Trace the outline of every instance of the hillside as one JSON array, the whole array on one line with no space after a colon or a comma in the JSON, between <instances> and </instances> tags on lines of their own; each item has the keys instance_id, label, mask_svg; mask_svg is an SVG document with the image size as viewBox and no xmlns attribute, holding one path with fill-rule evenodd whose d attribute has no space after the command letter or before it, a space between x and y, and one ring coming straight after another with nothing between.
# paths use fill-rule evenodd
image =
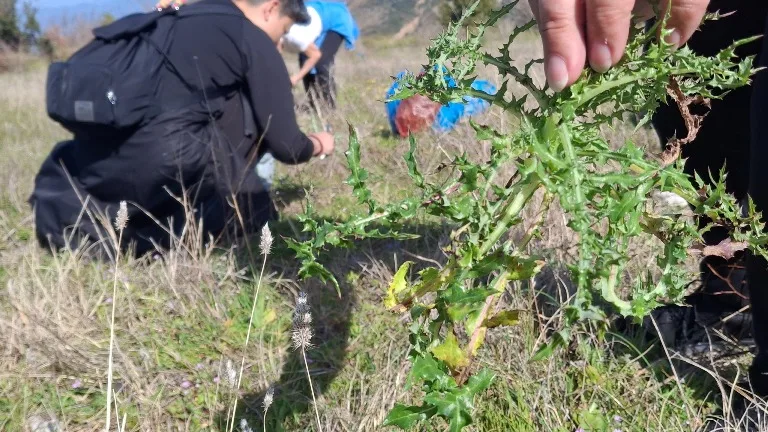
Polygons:
<instances>
[{"instance_id":1,"label":"hillside","mask_svg":"<svg viewBox=\"0 0 768 432\"><path fill-rule=\"evenodd\" d=\"M440 30L437 12L441 0L346 0L357 19L364 35L393 35L406 36L417 31L423 35L431 35ZM117 17L151 8L154 2L147 0L136 0L128 1L110 0L98 2L93 0L84 0L67 2L48 0L37 3L39 21L44 28L53 25L65 27L69 24L98 21L106 13ZM521 5L521 18L527 20L530 16L526 5Z\"/></svg>"},{"instance_id":2,"label":"hillside","mask_svg":"<svg viewBox=\"0 0 768 432\"><path fill-rule=\"evenodd\" d=\"M364 33L369 34L393 34L403 36L416 32L423 35L430 35L439 30L438 11L441 0L347 0L350 7L357 18ZM532 17L526 2L522 2L518 8L519 12L511 19L515 21L526 21ZM502 5L510 2L507 0L501 0Z\"/></svg>"}]
</instances>

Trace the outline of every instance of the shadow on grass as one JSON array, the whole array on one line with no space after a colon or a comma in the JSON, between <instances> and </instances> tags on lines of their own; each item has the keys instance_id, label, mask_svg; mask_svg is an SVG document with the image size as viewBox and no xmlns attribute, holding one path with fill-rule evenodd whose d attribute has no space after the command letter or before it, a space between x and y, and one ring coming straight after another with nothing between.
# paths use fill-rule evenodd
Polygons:
<instances>
[{"instance_id":1,"label":"shadow on grass","mask_svg":"<svg viewBox=\"0 0 768 432\"><path fill-rule=\"evenodd\" d=\"M363 289L345 276L376 267L376 271L396 273L395 265L408 260L414 261L415 272L431 264L427 260L442 261L442 254L436 245L446 242L451 227L437 224L416 224L403 226L400 231L420 235L418 239L404 241L388 240L367 240L358 242L353 249L336 248L325 251L320 260L336 277L340 285L341 296L337 294L330 282L326 284L316 279L300 281L298 275L301 263L297 262L294 253L280 237L296 237L298 231L302 239L309 238L310 233L301 233L301 223L293 218L269 224L276 241L268 263L268 271L276 271L288 279L295 280L307 294L313 318L314 336L312 340L313 348L306 352L315 395L318 399L327 393L333 382L349 361L352 318L353 312L363 302L376 304L380 302L381 292ZM301 351L291 349L287 358L283 360L282 372L277 382L271 384L276 392L266 420L266 431L298 430L314 417L311 395ZM254 431L263 429L263 401L267 388L255 389L241 389L246 393L239 399L236 426L244 419ZM228 412L219 412L216 422L221 430L225 430ZM386 229L375 225L370 229ZM322 403L318 410L323 417Z\"/></svg>"}]
</instances>

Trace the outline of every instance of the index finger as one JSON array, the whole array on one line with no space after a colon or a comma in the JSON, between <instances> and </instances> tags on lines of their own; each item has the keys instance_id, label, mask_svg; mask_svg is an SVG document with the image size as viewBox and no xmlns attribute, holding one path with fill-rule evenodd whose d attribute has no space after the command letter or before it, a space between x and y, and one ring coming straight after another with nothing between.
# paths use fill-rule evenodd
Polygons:
<instances>
[{"instance_id":1,"label":"index finger","mask_svg":"<svg viewBox=\"0 0 768 432\"><path fill-rule=\"evenodd\" d=\"M556 91L560 91L572 83L577 79L584 67L586 58L584 21L585 23L585 13L584 0L531 0L530 3L536 17L543 44L545 63L545 72L549 86Z\"/></svg>"}]
</instances>

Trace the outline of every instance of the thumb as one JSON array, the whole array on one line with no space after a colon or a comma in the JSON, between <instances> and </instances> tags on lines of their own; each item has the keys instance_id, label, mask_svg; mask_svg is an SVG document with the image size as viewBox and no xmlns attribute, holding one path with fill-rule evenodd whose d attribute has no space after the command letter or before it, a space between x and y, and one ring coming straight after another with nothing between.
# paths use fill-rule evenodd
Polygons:
<instances>
[{"instance_id":1,"label":"thumb","mask_svg":"<svg viewBox=\"0 0 768 432\"><path fill-rule=\"evenodd\" d=\"M693 34L700 25L706 12L710 0L665 0L660 13L665 13L671 1L670 17L666 25L667 29L674 29L672 33L667 38L667 42L671 43L679 47L688 41Z\"/></svg>"}]
</instances>

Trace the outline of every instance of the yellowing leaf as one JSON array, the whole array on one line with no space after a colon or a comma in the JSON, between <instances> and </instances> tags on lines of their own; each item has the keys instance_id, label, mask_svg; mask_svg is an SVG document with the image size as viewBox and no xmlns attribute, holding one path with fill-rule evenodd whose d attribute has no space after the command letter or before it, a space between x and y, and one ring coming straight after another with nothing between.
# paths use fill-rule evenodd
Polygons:
<instances>
[{"instance_id":1,"label":"yellowing leaf","mask_svg":"<svg viewBox=\"0 0 768 432\"><path fill-rule=\"evenodd\" d=\"M431 349L433 355L447 364L450 369L454 371L469 364L469 361L462 349L460 347L457 339L453 332L449 332L444 342Z\"/></svg>"},{"instance_id":2,"label":"yellowing leaf","mask_svg":"<svg viewBox=\"0 0 768 432\"><path fill-rule=\"evenodd\" d=\"M501 326L511 326L519 324L519 311L514 310L512 311L503 311L491 318L486 319L483 324L483 326L489 328L493 328Z\"/></svg>"},{"instance_id":3,"label":"yellowing leaf","mask_svg":"<svg viewBox=\"0 0 768 432\"><path fill-rule=\"evenodd\" d=\"M387 309L395 309L399 303L397 299L398 294L406 290L408 286L408 284L405 278L409 269L413 262L407 261L400 266L388 288L384 301L384 304Z\"/></svg>"}]
</instances>

